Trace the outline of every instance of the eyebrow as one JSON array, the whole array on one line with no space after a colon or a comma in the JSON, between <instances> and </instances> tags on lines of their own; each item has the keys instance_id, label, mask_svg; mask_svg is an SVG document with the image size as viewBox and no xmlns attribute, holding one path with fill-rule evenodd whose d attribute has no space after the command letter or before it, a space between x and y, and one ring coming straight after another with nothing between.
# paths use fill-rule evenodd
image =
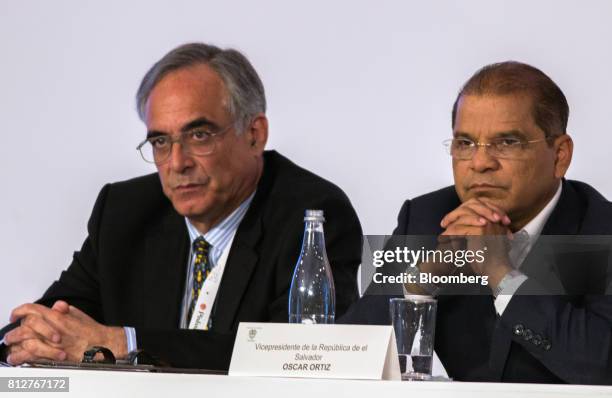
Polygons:
<instances>
[{"instance_id":1,"label":"eyebrow","mask_svg":"<svg viewBox=\"0 0 612 398\"><path fill-rule=\"evenodd\" d=\"M492 138L494 139L499 138L506 138L513 137L520 138L526 140L528 137L522 132L518 130L509 130L507 131L503 131L495 133ZM467 132L458 131L454 133L454 138L467 138L475 142L473 135Z\"/></svg>"},{"instance_id":2,"label":"eyebrow","mask_svg":"<svg viewBox=\"0 0 612 398\"><path fill-rule=\"evenodd\" d=\"M472 134L467 133L467 132L458 131L453 133L453 138L464 138L473 139L471 135Z\"/></svg>"},{"instance_id":3,"label":"eyebrow","mask_svg":"<svg viewBox=\"0 0 612 398\"><path fill-rule=\"evenodd\" d=\"M496 133L494 137L497 138L517 138L525 140L529 139L528 138L524 133L518 130L510 130L508 131L504 131Z\"/></svg>"},{"instance_id":4,"label":"eyebrow","mask_svg":"<svg viewBox=\"0 0 612 398\"><path fill-rule=\"evenodd\" d=\"M180 131L185 132L189 131L195 128L202 127L218 128L218 125L205 117L200 117L188 123L181 127ZM148 139L160 136L171 135L167 133L162 131L156 130L148 130L146 138Z\"/></svg>"}]
</instances>

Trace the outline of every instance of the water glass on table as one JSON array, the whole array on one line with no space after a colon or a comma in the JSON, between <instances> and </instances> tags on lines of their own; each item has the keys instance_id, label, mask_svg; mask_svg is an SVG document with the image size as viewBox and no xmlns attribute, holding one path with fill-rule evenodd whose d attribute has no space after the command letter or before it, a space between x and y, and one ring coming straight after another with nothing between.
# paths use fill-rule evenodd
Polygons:
<instances>
[{"instance_id":1,"label":"water glass on table","mask_svg":"<svg viewBox=\"0 0 612 398\"><path fill-rule=\"evenodd\" d=\"M435 299L429 296L412 295L405 298L398 298L390 299L390 313L393 327L395 334L399 358L400 368L402 375L402 380L427 380L431 379L434 347L436 311L437 303Z\"/></svg>"}]
</instances>

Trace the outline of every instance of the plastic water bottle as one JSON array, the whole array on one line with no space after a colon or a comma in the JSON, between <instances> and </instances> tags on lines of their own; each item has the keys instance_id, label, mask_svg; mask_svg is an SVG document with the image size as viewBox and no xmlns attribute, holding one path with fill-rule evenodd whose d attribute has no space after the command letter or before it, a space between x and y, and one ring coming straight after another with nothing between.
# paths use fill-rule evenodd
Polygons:
<instances>
[{"instance_id":1,"label":"plastic water bottle","mask_svg":"<svg viewBox=\"0 0 612 398\"><path fill-rule=\"evenodd\" d=\"M326 252L323 225L324 221L323 210L306 210L304 219L305 225L301 253L295 268L290 289L288 310L289 316L289 323L316 324L333 324L335 317L335 291L333 278Z\"/></svg>"}]
</instances>

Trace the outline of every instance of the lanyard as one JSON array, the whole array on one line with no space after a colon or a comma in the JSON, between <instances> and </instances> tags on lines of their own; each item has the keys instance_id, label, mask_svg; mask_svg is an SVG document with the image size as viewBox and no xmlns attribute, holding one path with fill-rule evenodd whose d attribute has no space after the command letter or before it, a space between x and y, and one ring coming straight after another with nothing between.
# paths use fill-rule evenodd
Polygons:
<instances>
[{"instance_id":1,"label":"lanyard","mask_svg":"<svg viewBox=\"0 0 612 398\"><path fill-rule=\"evenodd\" d=\"M221 281L225 267L233 241L236 231L234 231L220 258L219 259L217 265L213 268L203 284L190 321L189 322L189 329L208 330L208 324L211 313Z\"/></svg>"}]
</instances>

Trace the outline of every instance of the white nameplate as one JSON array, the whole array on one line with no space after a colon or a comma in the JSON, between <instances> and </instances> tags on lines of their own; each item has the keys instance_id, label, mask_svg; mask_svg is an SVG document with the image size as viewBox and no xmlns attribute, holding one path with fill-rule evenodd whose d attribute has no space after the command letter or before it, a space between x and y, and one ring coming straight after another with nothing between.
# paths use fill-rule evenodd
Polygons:
<instances>
[{"instance_id":1,"label":"white nameplate","mask_svg":"<svg viewBox=\"0 0 612 398\"><path fill-rule=\"evenodd\" d=\"M269 323L240 323L237 334L229 370L229 376L263 376L286 377L370 379L400 380L400 374L396 343L392 326L352 325L312 325Z\"/></svg>"}]
</instances>

